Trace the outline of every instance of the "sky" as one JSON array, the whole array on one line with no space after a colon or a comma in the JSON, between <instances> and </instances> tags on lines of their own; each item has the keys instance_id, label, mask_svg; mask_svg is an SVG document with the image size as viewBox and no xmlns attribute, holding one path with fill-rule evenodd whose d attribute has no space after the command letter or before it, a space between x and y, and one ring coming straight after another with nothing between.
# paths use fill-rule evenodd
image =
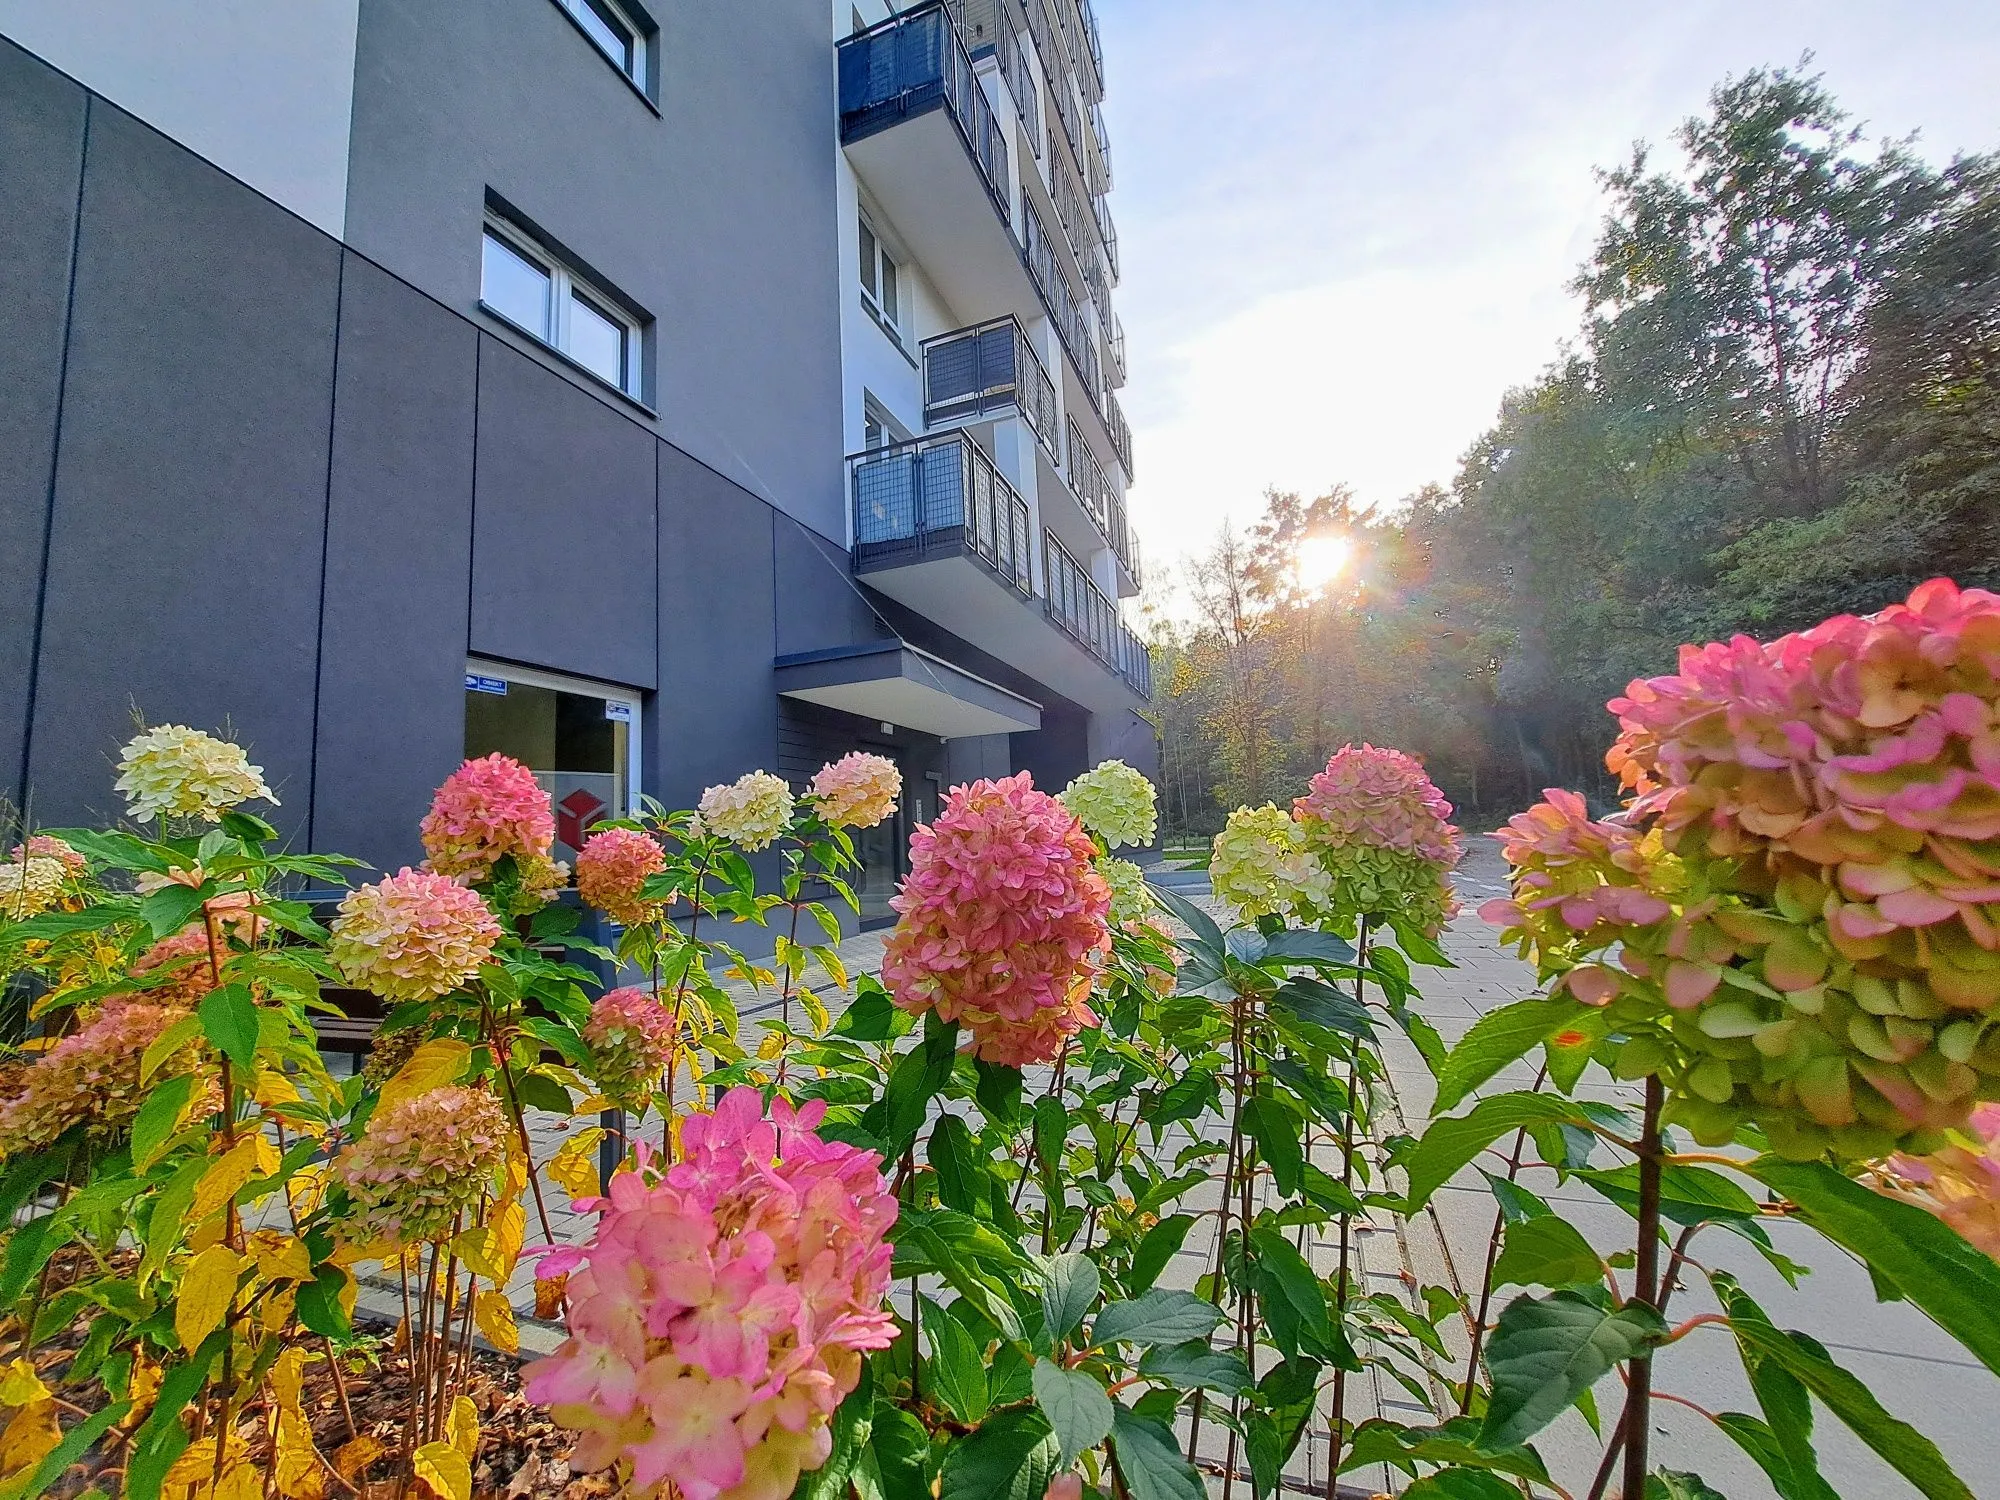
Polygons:
<instances>
[{"instance_id":1,"label":"sky","mask_svg":"<svg viewBox=\"0 0 2000 1500\"><path fill-rule=\"evenodd\" d=\"M1657 143L1656 162L1672 160L1671 134L1725 74L1794 62L1809 49L1834 96L1875 135L1919 133L1918 148L1934 158L2000 147L2000 4L1995 0L1687 0L1652 6L1564 0L1094 0L1103 40L1122 282L1113 299L1127 333L1131 379L1120 397L1133 428L1137 476L1130 500L1152 578L1173 578L1227 520L1254 519L1267 485L1313 494L1344 481L1364 503L1390 502L1429 481L1446 482L1509 388L1532 380L1578 330L1581 309L1565 287L1594 244L1604 205L1592 168L1620 164L1640 138Z\"/></svg>"}]
</instances>

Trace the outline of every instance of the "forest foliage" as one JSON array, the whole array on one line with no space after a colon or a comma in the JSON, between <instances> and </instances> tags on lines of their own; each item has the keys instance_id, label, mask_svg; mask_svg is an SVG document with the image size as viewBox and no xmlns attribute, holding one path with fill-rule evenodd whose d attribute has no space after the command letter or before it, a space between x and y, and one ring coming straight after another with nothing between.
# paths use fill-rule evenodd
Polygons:
<instances>
[{"instance_id":1,"label":"forest foliage","mask_svg":"<svg viewBox=\"0 0 2000 1500\"><path fill-rule=\"evenodd\" d=\"M1672 671L1678 642L1779 634L1841 612L1869 613L1940 574L1969 587L2000 585L2000 153L1930 163L1911 140L1874 137L1841 108L1808 61L1725 80L1675 136L1672 160L1642 143L1622 166L1599 173L1608 207L1594 251L1571 283L1583 313L1576 340L1538 378L1506 395L1495 424L1468 447L1451 482L1369 510L1342 484L1313 497L1270 490L1262 517L1244 532L1225 530L1188 570L1191 618L1154 625L1165 810L1169 828L1213 832L1227 807L1293 796L1334 747L1353 739L1415 750L1453 801L1484 822L1526 805L1549 783L1610 797L1601 757L1613 726L1602 706L1634 677ZM1301 581L1300 543L1338 538L1346 561L1330 580Z\"/></svg>"}]
</instances>

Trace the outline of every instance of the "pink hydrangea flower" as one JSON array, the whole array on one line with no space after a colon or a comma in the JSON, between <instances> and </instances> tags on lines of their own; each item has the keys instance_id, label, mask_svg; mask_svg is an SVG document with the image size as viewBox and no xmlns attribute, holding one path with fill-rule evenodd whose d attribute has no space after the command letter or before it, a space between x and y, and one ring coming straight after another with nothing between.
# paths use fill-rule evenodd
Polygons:
<instances>
[{"instance_id":1,"label":"pink hydrangea flower","mask_svg":"<svg viewBox=\"0 0 2000 1500\"><path fill-rule=\"evenodd\" d=\"M1986 1103L1974 1109L1960 1138L1922 1158L1898 1154L1882 1166L1874 1176L1874 1186L1887 1194L1916 1204L1939 1217L1969 1242L1995 1259L2000 1259L2000 1103Z\"/></svg>"},{"instance_id":2,"label":"pink hydrangea flower","mask_svg":"<svg viewBox=\"0 0 2000 1500\"><path fill-rule=\"evenodd\" d=\"M677 1030L673 1012L654 995L633 986L608 990L595 1001L581 1035L591 1050L590 1078L615 1106L636 1113L646 1109L672 1054Z\"/></svg>"},{"instance_id":3,"label":"pink hydrangea flower","mask_svg":"<svg viewBox=\"0 0 2000 1500\"><path fill-rule=\"evenodd\" d=\"M580 850L576 862L576 884L581 899L625 927L640 926L657 921L664 910L663 903L642 900L641 890L646 880L666 869L667 855L659 843L642 831L612 827L590 836Z\"/></svg>"},{"instance_id":4,"label":"pink hydrangea flower","mask_svg":"<svg viewBox=\"0 0 2000 1500\"><path fill-rule=\"evenodd\" d=\"M139 1068L145 1051L167 1028L189 1013L182 1007L120 997L111 999L78 1029L0 1085L0 1158L48 1148L73 1125L86 1121L91 1137L100 1141L123 1133L160 1080L191 1069L197 1053L185 1048L142 1085Z\"/></svg>"},{"instance_id":5,"label":"pink hydrangea flower","mask_svg":"<svg viewBox=\"0 0 2000 1500\"><path fill-rule=\"evenodd\" d=\"M895 812L902 790L902 778L895 764L883 756L855 751L825 766L814 776L808 795L823 820L833 827L867 828L877 826Z\"/></svg>"},{"instance_id":6,"label":"pink hydrangea flower","mask_svg":"<svg viewBox=\"0 0 2000 1500\"><path fill-rule=\"evenodd\" d=\"M54 859L62 863L71 878L85 874L88 869L88 858L61 839L50 835L34 835L12 849L10 859L20 862L36 858Z\"/></svg>"},{"instance_id":7,"label":"pink hydrangea flower","mask_svg":"<svg viewBox=\"0 0 2000 1500\"><path fill-rule=\"evenodd\" d=\"M1416 759L1404 753L1365 744L1345 746L1330 758L1325 768L1311 779L1309 793L1295 802L1294 814L1330 846L1360 845L1413 854L1448 871L1456 867L1463 853L1459 830L1448 822L1452 809Z\"/></svg>"},{"instance_id":8,"label":"pink hydrangea flower","mask_svg":"<svg viewBox=\"0 0 2000 1500\"><path fill-rule=\"evenodd\" d=\"M951 790L936 822L919 827L911 842L909 875L891 904L900 918L885 951L882 976L898 1006L918 1014L931 1010L966 1027L979 1057L1009 1066L1055 1059L1067 1038L1096 1020L1086 1001L1109 944L1110 888L1093 864L1094 847L1073 813L1057 799L1034 789L1029 773L998 781L982 780Z\"/></svg>"},{"instance_id":9,"label":"pink hydrangea flower","mask_svg":"<svg viewBox=\"0 0 2000 1500\"><path fill-rule=\"evenodd\" d=\"M449 993L474 978L503 934L491 910L478 894L444 875L405 868L393 877L355 889L341 902L328 944L328 954L350 984L394 1001L422 1001Z\"/></svg>"},{"instance_id":10,"label":"pink hydrangea flower","mask_svg":"<svg viewBox=\"0 0 2000 1500\"><path fill-rule=\"evenodd\" d=\"M826 1107L817 1100L796 1111L779 1098L767 1118L758 1091L741 1086L683 1124L683 1159L662 1171L641 1149L640 1164L613 1177L607 1198L591 1204L601 1216L589 1243L548 1253L538 1274L563 1276L568 1338L554 1355L524 1368L526 1394L580 1436L571 1462L585 1471L618 1464L633 1494L652 1495L668 1482L687 1500L781 1500L831 1453L830 1417L859 1379L861 1353L890 1345L895 1321L884 1305L892 1256L886 1235L897 1214L875 1155L815 1134Z\"/></svg>"},{"instance_id":11,"label":"pink hydrangea flower","mask_svg":"<svg viewBox=\"0 0 2000 1500\"><path fill-rule=\"evenodd\" d=\"M487 1090L453 1085L401 1100L371 1116L363 1136L344 1150L335 1162L335 1175L346 1188L357 1212L341 1226L356 1243L408 1245L443 1241L463 1226L464 1216L476 1208L482 1195L494 1192L498 1174L514 1144L509 1122L498 1101Z\"/></svg>"},{"instance_id":12,"label":"pink hydrangea flower","mask_svg":"<svg viewBox=\"0 0 2000 1500\"><path fill-rule=\"evenodd\" d=\"M437 790L431 810L421 823L421 834L432 870L476 884L487 879L500 859L509 856L524 864L549 857L555 835L551 799L527 766L496 752L483 758L466 760Z\"/></svg>"},{"instance_id":13,"label":"pink hydrangea flower","mask_svg":"<svg viewBox=\"0 0 2000 1500\"><path fill-rule=\"evenodd\" d=\"M157 979L143 991L146 1001L162 1005L191 1006L215 988L208 937L202 926L191 926L152 945L131 965L130 972L134 979Z\"/></svg>"}]
</instances>

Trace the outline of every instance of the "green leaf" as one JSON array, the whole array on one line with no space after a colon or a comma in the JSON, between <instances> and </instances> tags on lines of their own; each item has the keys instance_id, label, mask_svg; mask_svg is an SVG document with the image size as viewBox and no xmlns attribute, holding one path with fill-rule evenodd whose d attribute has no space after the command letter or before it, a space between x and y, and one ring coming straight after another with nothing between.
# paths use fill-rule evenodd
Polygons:
<instances>
[{"instance_id":1,"label":"green leaf","mask_svg":"<svg viewBox=\"0 0 2000 1500\"><path fill-rule=\"evenodd\" d=\"M832 1034L861 1042L888 1042L907 1034L915 1024L914 1017L895 1006L888 995L878 984L865 980L857 986L856 997L834 1025Z\"/></svg>"},{"instance_id":2,"label":"green leaf","mask_svg":"<svg viewBox=\"0 0 2000 1500\"><path fill-rule=\"evenodd\" d=\"M132 1124L131 1145L134 1167L142 1171L151 1165L172 1134L182 1112L192 1096L197 1080L194 1074L182 1074L167 1080L154 1089L141 1106Z\"/></svg>"},{"instance_id":3,"label":"green leaf","mask_svg":"<svg viewBox=\"0 0 2000 1500\"><path fill-rule=\"evenodd\" d=\"M1215 1350L1204 1340L1195 1340L1179 1345L1147 1348L1138 1368L1142 1375L1184 1390L1207 1389L1230 1395L1238 1394L1252 1386L1252 1378L1241 1354L1233 1350Z\"/></svg>"},{"instance_id":4,"label":"green leaf","mask_svg":"<svg viewBox=\"0 0 2000 1500\"><path fill-rule=\"evenodd\" d=\"M148 925L155 939L163 939L181 931L201 909L205 898L202 889L170 882L143 898L138 905L138 914Z\"/></svg>"},{"instance_id":5,"label":"green leaf","mask_svg":"<svg viewBox=\"0 0 2000 1500\"><path fill-rule=\"evenodd\" d=\"M1543 1428L1618 1364L1634 1357L1665 1334L1665 1324L1656 1311L1642 1304L1631 1304L1613 1311L1571 1291L1557 1291L1546 1299L1518 1298L1507 1306L1494 1329L1485 1354L1493 1390L1478 1444L1485 1449L1503 1449L1518 1446Z\"/></svg>"},{"instance_id":6,"label":"green leaf","mask_svg":"<svg viewBox=\"0 0 2000 1500\"><path fill-rule=\"evenodd\" d=\"M1934 1444L1907 1423L1889 1413L1863 1382L1834 1362L1822 1345L1802 1334L1777 1328L1728 1275L1716 1272L1709 1278L1725 1308L1748 1369L1769 1359L1826 1405L1852 1432L1930 1500L1973 1500L1972 1491L1958 1478Z\"/></svg>"},{"instance_id":7,"label":"green leaf","mask_svg":"<svg viewBox=\"0 0 2000 1500\"><path fill-rule=\"evenodd\" d=\"M198 1003L197 1010L205 1038L246 1076L253 1071L259 1033L258 1009L249 990L241 984L230 984L210 992Z\"/></svg>"},{"instance_id":8,"label":"green leaf","mask_svg":"<svg viewBox=\"0 0 2000 1500\"><path fill-rule=\"evenodd\" d=\"M1519 1447L1502 1451L1483 1452L1475 1445L1481 1423L1472 1417L1456 1417L1434 1428L1407 1427L1381 1419L1370 1419L1356 1429L1340 1465L1343 1473L1373 1463L1388 1463L1408 1474L1416 1461L1438 1464L1480 1465L1493 1471L1547 1483L1548 1472L1533 1448Z\"/></svg>"},{"instance_id":9,"label":"green leaf","mask_svg":"<svg viewBox=\"0 0 2000 1500\"><path fill-rule=\"evenodd\" d=\"M1697 1475L1662 1468L1646 1479L1645 1500L1727 1500L1723 1495L1709 1486Z\"/></svg>"},{"instance_id":10,"label":"green leaf","mask_svg":"<svg viewBox=\"0 0 2000 1500\"><path fill-rule=\"evenodd\" d=\"M1244 1117L1258 1150L1271 1168L1275 1185L1283 1197L1294 1197L1300 1189L1304 1163L1302 1138L1304 1118L1285 1101L1274 1096L1260 1096L1251 1099L1245 1106Z\"/></svg>"},{"instance_id":11,"label":"green leaf","mask_svg":"<svg viewBox=\"0 0 2000 1500\"><path fill-rule=\"evenodd\" d=\"M1053 1179L1060 1168L1062 1150L1069 1128L1068 1112L1061 1098L1051 1095L1037 1100L1034 1109L1033 1142L1037 1163L1045 1179Z\"/></svg>"},{"instance_id":12,"label":"green leaf","mask_svg":"<svg viewBox=\"0 0 2000 1500\"><path fill-rule=\"evenodd\" d=\"M1720 1172L1705 1167L1666 1162L1660 1173L1660 1214L1665 1221L1685 1227L1693 1224L1754 1219L1759 1215L1758 1205L1741 1186ZM1639 1169L1636 1162L1615 1169L1584 1169L1573 1174L1636 1217L1639 1206Z\"/></svg>"},{"instance_id":13,"label":"green leaf","mask_svg":"<svg viewBox=\"0 0 2000 1500\"><path fill-rule=\"evenodd\" d=\"M1602 1279L1603 1261L1578 1230L1563 1219L1545 1215L1516 1223L1507 1228L1503 1251L1494 1265L1493 1286L1534 1285L1556 1288L1578 1283L1594 1283Z\"/></svg>"},{"instance_id":14,"label":"green leaf","mask_svg":"<svg viewBox=\"0 0 2000 1500\"><path fill-rule=\"evenodd\" d=\"M1110 1303L1098 1315L1090 1332L1093 1346L1105 1346L1119 1342L1143 1344L1180 1344L1207 1337L1222 1320L1222 1311L1213 1304L1185 1291L1154 1289L1133 1300Z\"/></svg>"},{"instance_id":15,"label":"green leaf","mask_svg":"<svg viewBox=\"0 0 2000 1500\"><path fill-rule=\"evenodd\" d=\"M938 1500L1041 1500L1055 1469L1059 1443L1037 1408L1001 1411L969 1435L952 1443L944 1455Z\"/></svg>"},{"instance_id":16,"label":"green leaf","mask_svg":"<svg viewBox=\"0 0 2000 1500\"><path fill-rule=\"evenodd\" d=\"M1134 1500L1206 1500L1206 1487L1200 1475L1185 1461L1171 1429L1165 1424L1145 1417L1121 1405L1114 1413L1113 1447L1117 1466Z\"/></svg>"},{"instance_id":17,"label":"green leaf","mask_svg":"<svg viewBox=\"0 0 2000 1500\"><path fill-rule=\"evenodd\" d=\"M1308 976L1296 976L1272 994L1271 1004L1279 1010L1311 1025L1360 1038L1372 1039L1374 1035L1373 1019L1363 1004L1322 980Z\"/></svg>"},{"instance_id":18,"label":"green leaf","mask_svg":"<svg viewBox=\"0 0 2000 1500\"><path fill-rule=\"evenodd\" d=\"M1088 1257L1077 1253L1066 1253L1055 1257L1048 1263L1041 1294L1046 1332L1051 1345L1065 1338L1097 1302L1101 1284L1098 1268Z\"/></svg>"},{"instance_id":19,"label":"green leaf","mask_svg":"<svg viewBox=\"0 0 2000 1500\"><path fill-rule=\"evenodd\" d=\"M1440 1116L1454 1110L1469 1094L1559 1030L1586 1008L1573 999L1547 1000L1538 997L1508 1005L1483 1016L1448 1053L1438 1073L1433 1113Z\"/></svg>"},{"instance_id":20,"label":"green leaf","mask_svg":"<svg viewBox=\"0 0 2000 1500\"><path fill-rule=\"evenodd\" d=\"M1177 1214L1161 1220L1147 1233L1135 1252L1128 1282L1130 1291L1136 1296L1150 1289L1166 1266L1180 1250L1196 1220L1191 1214Z\"/></svg>"},{"instance_id":21,"label":"green leaf","mask_svg":"<svg viewBox=\"0 0 2000 1500\"><path fill-rule=\"evenodd\" d=\"M964 1121L955 1115L941 1115L934 1127L928 1145L927 1158L936 1175L940 1200L949 1208L972 1214L986 1199L985 1173L977 1159L973 1138Z\"/></svg>"},{"instance_id":22,"label":"green leaf","mask_svg":"<svg viewBox=\"0 0 2000 1500\"><path fill-rule=\"evenodd\" d=\"M1486 1180L1505 1223L1511 1225L1528 1219L1549 1216L1554 1211L1538 1195L1514 1182L1482 1169L1481 1174Z\"/></svg>"},{"instance_id":23,"label":"green leaf","mask_svg":"<svg viewBox=\"0 0 2000 1500\"><path fill-rule=\"evenodd\" d=\"M554 1079L541 1071L528 1071L516 1078L516 1090L521 1104L526 1107L566 1116L573 1112L574 1102L568 1090Z\"/></svg>"},{"instance_id":24,"label":"green leaf","mask_svg":"<svg viewBox=\"0 0 2000 1500\"><path fill-rule=\"evenodd\" d=\"M218 1329L208 1337L189 1360L166 1369L151 1413L133 1436L123 1492L129 1500L158 1500L162 1482L169 1468L189 1444L189 1435L181 1417L201 1389L212 1364L230 1338L228 1329Z\"/></svg>"},{"instance_id":25,"label":"green leaf","mask_svg":"<svg viewBox=\"0 0 2000 1500\"><path fill-rule=\"evenodd\" d=\"M1439 1471L1416 1482L1402 1492L1403 1500L1520 1500L1520 1491L1490 1471L1454 1467Z\"/></svg>"},{"instance_id":26,"label":"green leaf","mask_svg":"<svg viewBox=\"0 0 2000 1500\"><path fill-rule=\"evenodd\" d=\"M1551 1094L1516 1092L1484 1098L1467 1115L1436 1120L1402 1161L1409 1178L1408 1212L1416 1212L1448 1180L1507 1132L1520 1128L1554 1124L1580 1124L1588 1117L1576 1102Z\"/></svg>"},{"instance_id":27,"label":"green leaf","mask_svg":"<svg viewBox=\"0 0 2000 1500\"><path fill-rule=\"evenodd\" d=\"M0 1306L11 1306L17 1302L54 1252L76 1236L76 1220L68 1214L49 1214L30 1219L16 1228L7 1242L4 1263L0 1263Z\"/></svg>"},{"instance_id":28,"label":"green leaf","mask_svg":"<svg viewBox=\"0 0 2000 1500\"><path fill-rule=\"evenodd\" d=\"M1801 1471L1789 1455L1790 1438L1782 1440L1769 1424L1759 1418L1736 1412L1725 1412L1716 1416L1716 1425L1736 1442L1740 1448L1762 1468L1781 1500L1839 1500L1839 1496L1817 1472L1816 1457L1809 1471Z\"/></svg>"},{"instance_id":29,"label":"green leaf","mask_svg":"<svg viewBox=\"0 0 2000 1500\"><path fill-rule=\"evenodd\" d=\"M1207 948L1213 956L1219 957L1224 948L1224 938L1221 930L1210 915L1174 891L1164 886L1148 887L1165 908L1193 933L1196 943Z\"/></svg>"},{"instance_id":30,"label":"green leaf","mask_svg":"<svg viewBox=\"0 0 2000 1500\"><path fill-rule=\"evenodd\" d=\"M223 812L220 819L221 830L230 836L254 845L268 842L278 838L278 831L270 824L257 816L237 810Z\"/></svg>"},{"instance_id":31,"label":"green leaf","mask_svg":"<svg viewBox=\"0 0 2000 1500\"><path fill-rule=\"evenodd\" d=\"M931 1500L930 1484L926 1469L930 1448L928 1432L915 1416L879 1396L875 1406L870 1445L884 1500Z\"/></svg>"},{"instance_id":32,"label":"green leaf","mask_svg":"<svg viewBox=\"0 0 2000 1500\"><path fill-rule=\"evenodd\" d=\"M858 1462L867 1450L871 1439L875 1402L871 1367L864 1362L859 1382L836 1410L831 1422L832 1450L823 1466L802 1475L790 1500L845 1500Z\"/></svg>"},{"instance_id":33,"label":"green leaf","mask_svg":"<svg viewBox=\"0 0 2000 1500\"><path fill-rule=\"evenodd\" d=\"M338 1268L328 1265L319 1269L314 1281L300 1284L297 1291L295 1309L300 1323L311 1332L330 1338L344 1340L352 1334L351 1324L340 1299L347 1279Z\"/></svg>"},{"instance_id":34,"label":"green leaf","mask_svg":"<svg viewBox=\"0 0 2000 1500\"><path fill-rule=\"evenodd\" d=\"M1169 1124L1179 1121L1196 1119L1219 1099L1220 1083L1214 1072L1198 1069L1184 1073L1163 1091L1150 1109L1144 1111L1144 1120L1157 1142Z\"/></svg>"},{"instance_id":35,"label":"green leaf","mask_svg":"<svg viewBox=\"0 0 2000 1500\"><path fill-rule=\"evenodd\" d=\"M1951 1228L1924 1210L1879 1195L1821 1164L1800 1164L1768 1156L1759 1158L1746 1170L1797 1206L1800 1216L1825 1236L1860 1258L1876 1274L1927 1314L1992 1371L2000 1372L2000 1264L1971 1246Z\"/></svg>"},{"instance_id":36,"label":"green leaf","mask_svg":"<svg viewBox=\"0 0 2000 1500\"><path fill-rule=\"evenodd\" d=\"M116 1401L92 1414L66 1432L61 1442L41 1459L24 1490L15 1491L10 1488L10 1500L34 1500L48 1490L110 1427L124 1418L131 1408L130 1401Z\"/></svg>"},{"instance_id":37,"label":"green leaf","mask_svg":"<svg viewBox=\"0 0 2000 1500\"><path fill-rule=\"evenodd\" d=\"M973 1426L985 1418L990 1400L984 1351L956 1316L926 1299L923 1326L933 1349L929 1366L930 1384L960 1422Z\"/></svg>"},{"instance_id":38,"label":"green leaf","mask_svg":"<svg viewBox=\"0 0 2000 1500\"><path fill-rule=\"evenodd\" d=\"M1021 1069L996 1064L980 1059L975 1062L976 1077L975 1098L989 1121L1010 1128L1019 1119L1023 1089Z\"/></svg>"},{"instance_id":39,"label":"green leaf","mask_svg":"<svg viewBox=\"0 0 2000 1500\"><path fill-rule=\"evenodd\" d=\"M1060 1450L1059 1468L1068 1469L1079 1455L1103 1441L1113 1428L1114 1404L1097 1378L1082 1371L1066 1369L1046 1359L1038 1359L1033 1367L1032 1382L1035 1399L1057 1438Z\"/></svg>"},{"instance_id":40,"label":"green leaf","mask_svg":"<svg viewBox=\"0 0 2000 1500\"><path fill-rule=\"evenodd\" d=\"M1273 1342L1289 1359L1303 1352L1323 1359L1348 1361L1348 1351L1336 1340L1323 1287L1305 1259L1277 1227L1266 1225L1255 1228L1251 1235L1253 1278Z\"/></svg>"},{"instance_id":41,"label":"green leaf","mask_svg":"<svg viewBox=\"0 0 2000 1500\"><path fill-rule=\"evenodd\" d=\"M1289 928L1269 936L1264 956L1265 961L1300 961L1318 964L1351 965L1358 955L1352 944L1334 934L1310 929Z\"/></svg>"}]
</instances>

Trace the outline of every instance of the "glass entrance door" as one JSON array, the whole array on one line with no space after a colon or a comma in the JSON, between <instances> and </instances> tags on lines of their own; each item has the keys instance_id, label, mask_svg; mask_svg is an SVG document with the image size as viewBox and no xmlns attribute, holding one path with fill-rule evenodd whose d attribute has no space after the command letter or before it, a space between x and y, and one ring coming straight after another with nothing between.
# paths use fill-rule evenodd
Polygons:
<instances>
[{"instance_id":1,"label":"glass entrance door","mask_svg":"<svg viewBox=\"0 0 2000 1500\"><path fill-rule=\"evenodd\" d=\"M468 664L465 700L465 745L468 759L501 752L525 764L551 796L556 820L556 858L572 861L589 828L599 820L626 816L636 804L638 704L619 689L516 668L475 662Z\"/></svg>"}]
</instances>

